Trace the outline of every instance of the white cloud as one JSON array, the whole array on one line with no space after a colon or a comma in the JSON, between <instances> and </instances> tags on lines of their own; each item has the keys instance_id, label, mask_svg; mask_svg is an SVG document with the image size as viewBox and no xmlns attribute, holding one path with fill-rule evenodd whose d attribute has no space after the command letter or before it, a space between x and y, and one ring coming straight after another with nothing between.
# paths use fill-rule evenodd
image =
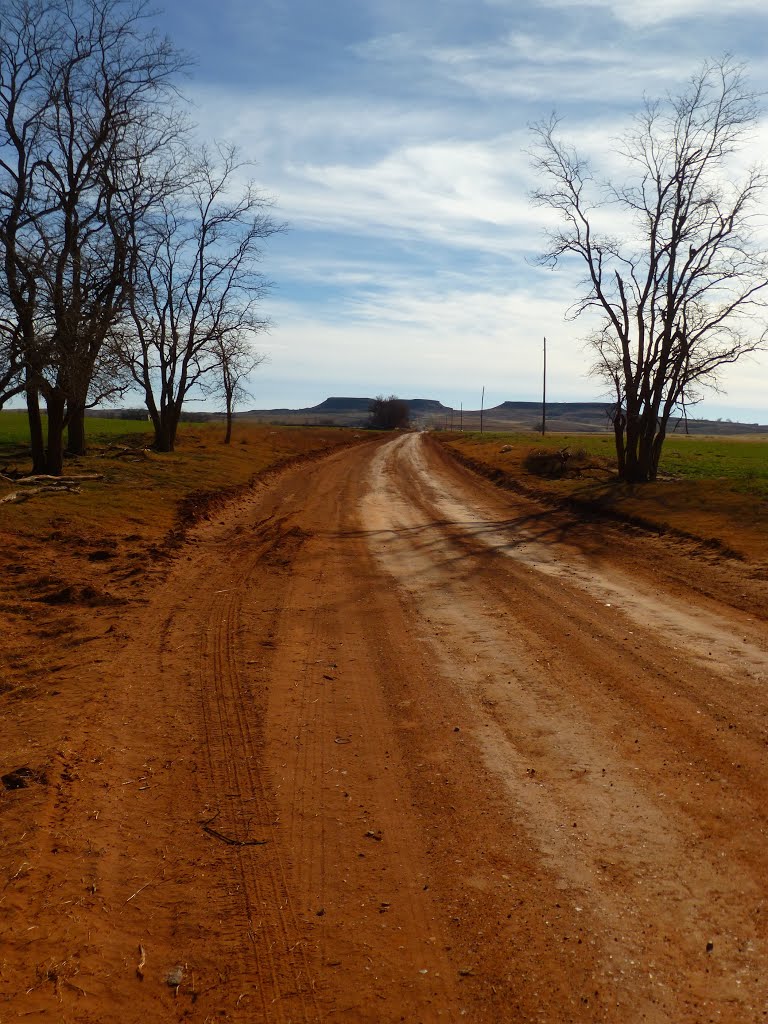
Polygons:
<instances>
[{"instance_id":1,"label":"white cloud","mask_svg":"<svg viewBox=\"0 0 768 1024\"><path fill-rule=\"evenodd\" d=\"M356 49L369 59L408 68L410 74L424 77L431 74L463 87L467 92L494 99L522 100L528 103L544 103L550 106L578 100L604 101L608 90L613 103L639 100L645 92L661 91L687 78L700 63L700 54L688 55L677 46L665 51L623 38L619 42L584 43L577 32L558 37L544 30L524 32L513 31L496 40L464 45L439 46L421 43L401 33L369 41Z\"/></svg>"},{"instance_id":2,"label":"white cloud","mask_svg":"<svg viewBox=\"0 0 768 1024\"><path fill-rule=\"evenodd\" d=\"M615 18L631 27L648 27L675 20L711 17L714 12L711 0L586 0L547 0L547 5L556 8L579 9L603 9L609 11ZM720 16L741 13L765 14L764 0L719 0L716 13ZM500 6L505 5L505 0L500 0Z\"/></svg>"},{"instance_id":3,"label":"white cloud","mask_svg":"<svg viewBox=\"0 0 768 1024\"><path fill-rule=\"evenodd\" d=\"M408 107L392 98L349 94L295 96L248 89L247 84L236 89L211 86L198 87L191 91L193 110L202 138L223 137L232 139L261 162L291 160L310 151L315 157L330 158L343 154L365 161L369 155L390 147L394 138L401 143L451 135L457 129L453 113L437 104Z\"/></svg>"},{"instance_id":4,"label":"white cloud","mask_svg":"<svg viewBox=\"0 0 768 1024\"><path fill-rule=\"evenodd\" d=\"M453 143L436 141L429 145L403 147L364 167L347 164L321 164L290 165L287 169L294 189L289 185L288 204L305 221L318 225L343 227L348 230L367 230L374 226L381 232L432 238L448 245L499 246L482 232L487 227L512 229L532 219L521 182L526 174L527 159L522 153L522 139L518 138L477 143Z\"/></svg>"},{"instance_id":5,"label":"white cloud","mask_svg":"<svg viewBox=\"0 0 768 1024\"><path fill-rule=\"evenodd\" d=\"M531 209L526 196L533 183L526 150L529 140L526 128L476 139L451 137L448 117L412 112L398 120L390 108L372 113L364 101L348 99L339 105L335 99L313 102L301 117L293 101L276 101L265 106L246 94L238 95L210 93L197 95L203 134L217 124L220 136L237 142L245 155L256 159L255 175L267 192L276 196L279 215L296 228L372 235L389 238L430 240L446 246L504 253L516 248L536 249L540 235L541 214ZM333 126L337 134L334 147L326 143Z\"/></svg>"}]
</instances>

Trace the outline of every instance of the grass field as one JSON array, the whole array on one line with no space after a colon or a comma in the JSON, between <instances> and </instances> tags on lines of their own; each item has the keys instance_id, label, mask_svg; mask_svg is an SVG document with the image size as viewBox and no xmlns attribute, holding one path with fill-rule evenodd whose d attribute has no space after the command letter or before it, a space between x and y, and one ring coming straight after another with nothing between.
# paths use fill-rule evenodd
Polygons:
<instances>
[{"instance_id":1,"label":"grass field","mask_svg":"<svg viewBox=\"0 0 768 1024\"><path fill-rule=\"evenodd\" d=\"M674 435L666 441L657 482L631 486L615 479L616 461L612 435L554 434L542 438L529 433L438 434L441 441L476 468L492 476L501 485L516 486L544 497L571 502L655 527L716 542L747 557L764 562L768 553L768 438L713 438ZM530 473L525 460L531 452L566 448L587 453L584 470L553 479ZM507 444L512 446L509 452L500 451Z\"/></svg>"},{"instance_id":2,"label":"grass field","mask_svg":"<svg viewBox=\"0 0 768 1024\"><path fill-rule=\"evenodd\" d=\"M740 438L714 438L678 435L673 435L665 441L660 466L660 475L691 479L722 480L768 494L768 438L759 436ZM607 468L616 466L613 435L579 434L551 434L541 438L529 432L515 434L475 432L450 436L454 442L469 451L476 447L486 450L488 444L499 448L507 443L526 452L536 449L557 450L568 446L572 451L583 450L604 463Z\"/></svg>"},{"instance_id":3,"label":"grass field","mask_svg":"<svg viewBox=\"0 0 768 1024\"><path fill-rule=\"evenodd\" d=\"M86 417L86 436L93 442L110 441L119 436L147 433L151 425L145 420L127 420L108 418ZM24 411L0 411L0 446L9 445L25 445L29 443L29 433L27 416ZM43 424L45 429L46 417L43 415Z\"/></svg>"},{"instance_id":4,"label":"grass field","mask_svg":"<svg viewBox=\"0 0 768 1024\"><path fill-rule=\"evenodd\" d=\"M721 479L753 486L764 493L768 493L768 439L762 438L749 439L673 437L666 443L661 463L661 469L663 473L686 478L711 479Z\"/></svg>"}]
</instances>

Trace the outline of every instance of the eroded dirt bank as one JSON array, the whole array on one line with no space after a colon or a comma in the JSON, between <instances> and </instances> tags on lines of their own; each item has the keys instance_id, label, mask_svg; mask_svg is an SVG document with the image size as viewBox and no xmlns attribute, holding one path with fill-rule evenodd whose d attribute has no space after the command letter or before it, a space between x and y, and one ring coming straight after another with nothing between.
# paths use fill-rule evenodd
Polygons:
<instances>
[{"instance_id":1,"label":"eroded dirt bank","mask_svg":"<svg viewBox=\"0 0 768 1024\"><path fill-rule=\"evenodd\" d=\"M766 686L768 675L765 583L745 566L705 560L694 550L547 511L475 478L420 435L404 435L285 473L197 530L141 606L99 609L82 648L59 668L51 701L15 702L4 717L2 769L31 764L37 774L25 788L0 791L0 1022L37 1018L86 1024L134 1021L474 1021L747 1022L765 1020L768 1003Z\"/></svg>"}]
</instances>

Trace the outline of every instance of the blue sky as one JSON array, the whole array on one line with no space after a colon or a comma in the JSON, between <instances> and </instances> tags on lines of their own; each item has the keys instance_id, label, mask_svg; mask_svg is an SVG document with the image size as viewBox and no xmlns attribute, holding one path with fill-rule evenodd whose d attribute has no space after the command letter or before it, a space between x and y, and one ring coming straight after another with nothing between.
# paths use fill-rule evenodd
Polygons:
<instances>
[{"instance_id":1,"label":"blue sky","mask_svg":"<svg viewBox=\"0 0 768 1024\"><path fill-rule=\"evenodd\" d=\"M186 87L202 137L233 140L255 164L256 181L277 200L277 214L291 229L268 243L265 271L275 286L264 307L276 325L261 343L271 360L253 378L253 407L308 406L331 394L428 397L476 409L483 384L488 406L507 399L536 399L540 390L541 338L548 337L551 400L601 399L581 343L588 325L563 318L576 297L580 267L543 270L532 263L543 244L543 216L526 198L535 183L525 149L529 145L527 125L556 110L585 149L602 147L621 132L644 96L679 90L704 59L728 52L748 62L755 89L768 89L768 8L759 0L696 0L557 0L520 3L515 0L268 0L168 1L159 20L177 44L198 58ZM706 401L703 413L768 422L768 355L733 367L722 381L727 393ZM749 161L768 158L768 120L755 137Z\"/></svg>"}]
</instances>

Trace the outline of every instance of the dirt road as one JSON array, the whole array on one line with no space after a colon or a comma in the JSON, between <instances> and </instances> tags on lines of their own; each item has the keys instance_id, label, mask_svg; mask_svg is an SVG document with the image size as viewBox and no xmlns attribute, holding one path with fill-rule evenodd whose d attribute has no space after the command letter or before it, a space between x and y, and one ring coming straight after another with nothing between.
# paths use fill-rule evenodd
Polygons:
<instances>
[{"instance_id":1,"label":"dirt road","mask_svg":"<svg viewBox=\"0 0 768 1024\"><path fill-rule=\"evenodd\" d=\"M768 761L766 575L687 545L574 518L496 489L457 465L428 436L408 434L346 450L283 474L198 528L131 610L105 608L84 643L60 665L49 704L19 704L4 723L15 759L38 772L31 785L1 793L0 1023L37 1018L82 1024L170 1021L303 1022L645 1022L746 1024L768 1019Z\"/></svg>"}]
</instances>

